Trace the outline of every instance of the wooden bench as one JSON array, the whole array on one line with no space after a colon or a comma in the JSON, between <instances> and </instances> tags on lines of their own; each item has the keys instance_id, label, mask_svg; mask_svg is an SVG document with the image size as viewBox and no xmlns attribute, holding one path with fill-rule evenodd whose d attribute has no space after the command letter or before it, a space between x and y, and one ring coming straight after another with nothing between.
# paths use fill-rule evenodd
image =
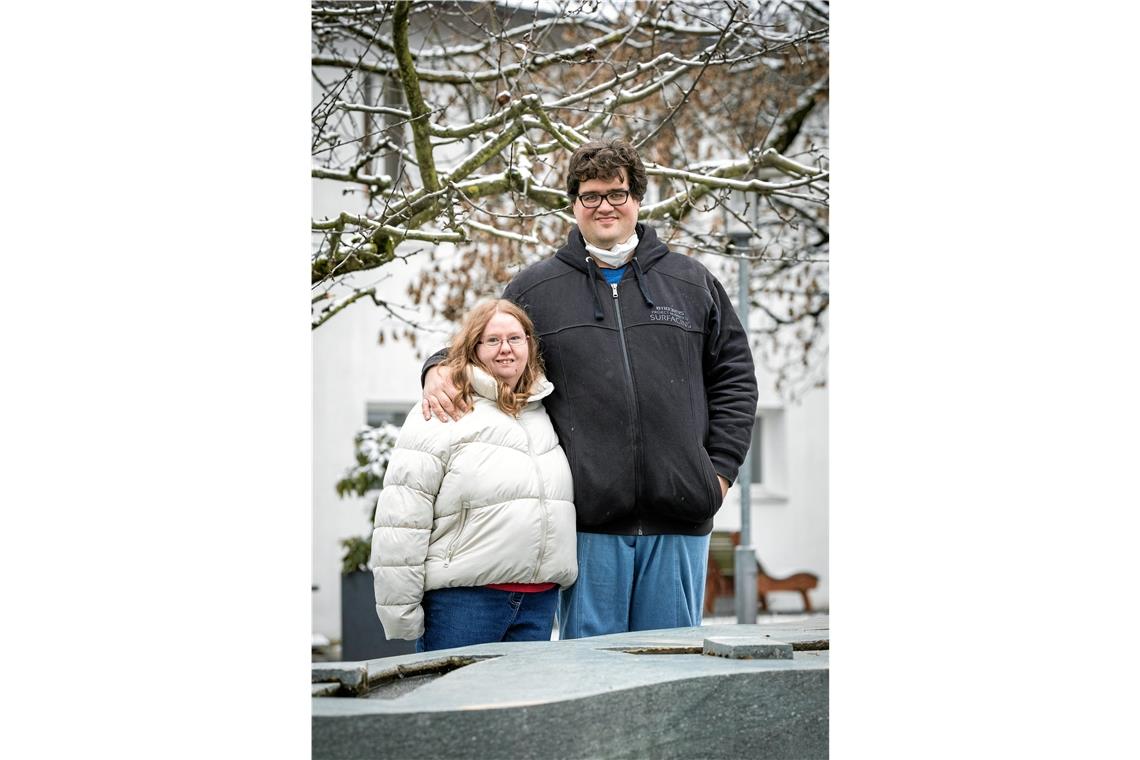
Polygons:
<instances>
[{"instance_id":1,"label":"wooden bench","mask_svg":"<svg viewBox=\"0 0 1140 760\"><path fill-rule=\"evenodd\" d=\"M710 541L704 605L705 615L714 612L716 597L734 595L734 554L740 540L740 532L712 531ZM757 593L761 611L768 611L767 593L778 591L794 591L800 593L804 603L805 611L813 611L808 592L818 586L818 576L809 572L799 572L780 578L767 574L757 556Z\"/></svg>"}]
</instances>

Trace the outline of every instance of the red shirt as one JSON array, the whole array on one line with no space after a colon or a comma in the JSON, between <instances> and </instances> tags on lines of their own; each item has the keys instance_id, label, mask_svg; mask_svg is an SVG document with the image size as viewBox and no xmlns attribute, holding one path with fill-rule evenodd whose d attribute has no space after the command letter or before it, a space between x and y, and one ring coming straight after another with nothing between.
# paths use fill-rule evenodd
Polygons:
<instances>
[{"instance_id":1,"label":"red shirt","mask_svg":"<svg viewBox=\"0 0 1140 760\"><path fill-rule=\"evenodd\" d=\"M544 592L556 586L553 582L531 584L523 583L489 584L485 587L488 588L510 592L533 593Z\"/></svg>"}]
</instances>

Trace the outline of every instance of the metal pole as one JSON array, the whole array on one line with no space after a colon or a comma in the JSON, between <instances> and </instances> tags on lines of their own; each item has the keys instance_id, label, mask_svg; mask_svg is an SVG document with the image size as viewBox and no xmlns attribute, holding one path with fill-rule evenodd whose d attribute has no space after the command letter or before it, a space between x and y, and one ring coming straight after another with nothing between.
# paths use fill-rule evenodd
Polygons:
<instances>
[{"instance_id":1,"label":"metal pole","mask_svg":"<svg viewBox=\"0 0 1140 760\"><path fill-rule=\"evenodd\" d=\"M758 594L757 587L757 568L754 548L751 543L751 469L752 455L751 446L737 477L740 494L741 525L740 542L734 552L734 565L735 607L737 623L756 623ZM739 284L737 309L739 317L747 335L749 322L750 291L750 260L742 256L738 261ZM749 243L751 236L750 232L738 232L731 235L733 247L740 253L750 253Z\"/></svg>"}]
</instances>

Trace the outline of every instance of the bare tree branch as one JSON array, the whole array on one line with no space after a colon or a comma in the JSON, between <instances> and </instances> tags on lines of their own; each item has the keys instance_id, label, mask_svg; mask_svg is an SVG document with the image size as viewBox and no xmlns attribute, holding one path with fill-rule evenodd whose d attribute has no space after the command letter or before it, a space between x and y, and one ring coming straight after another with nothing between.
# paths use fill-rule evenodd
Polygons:
<instances>
[{"instance_id":1,"label":"bare tree branch","mask_svg":"<svg viewBox=\"0 0 1140 760\"><path fill-rule=\"evenodd\" d=\"M632 4L613 0L536 4L524 10L509 4L448 1L341 3L319 0L312 5L314 90L312 119L313 185L325 217L311 219L314 328L362 299L379 307L391 337L414 342L418 323L458 319L479 296L498 292L517 270L562 246L573 219L565 186L565 165L572 151L588 140L618 135L639 144L651 183L639 213L669 245L717 267L743 256L753 261L754 337L763 360L787 393L823 380L829 295L828 22L826 5L802 0L675 0ZM354 285L357 278L407 256L412 248L427 250L408 290L409 306L397 316L384 308L392 300ZM747 250L728 249L729 232L752 236Z\"/></svg>"},{"instance_id":2,"label":"bare tree branch","mask_svg":"<svg viewBox=\"0 0 1140 760\"><path fill-rule=\"evenodd\" d=\"M415 68L408 46L408 16L411 6L410 0L398 0L393 18L394 36L394 45L399 66L400 77L411 114L411 126L421 179L425 188L430 192L437 191L439 185L426 117L430 114L419 88L419 75Z\"/></svg>"}]
</instances>

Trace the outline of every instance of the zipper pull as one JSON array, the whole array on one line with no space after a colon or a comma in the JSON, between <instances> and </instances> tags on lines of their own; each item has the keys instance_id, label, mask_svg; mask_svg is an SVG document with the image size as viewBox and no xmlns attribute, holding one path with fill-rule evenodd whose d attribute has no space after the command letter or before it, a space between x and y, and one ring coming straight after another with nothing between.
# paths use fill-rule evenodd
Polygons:
<instances>
[{"instance_id":1,"label":"zipper pull","mask_svg":"<svg viewBox=\"0 0 1140 760\"><path fill-rule=\"evenodd\" d=\"M616 283L611 284L611 286L614 300L618 298L618 284Z\"/></svg>"}]
</instances>

